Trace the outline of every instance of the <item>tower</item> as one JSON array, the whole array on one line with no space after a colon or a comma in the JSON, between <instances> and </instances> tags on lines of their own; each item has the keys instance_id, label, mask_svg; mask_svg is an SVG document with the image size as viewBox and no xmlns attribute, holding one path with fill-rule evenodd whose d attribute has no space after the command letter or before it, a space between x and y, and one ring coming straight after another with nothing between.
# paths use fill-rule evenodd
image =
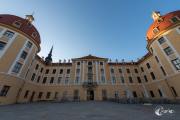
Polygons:
<instances>
[{"instance_id":1,"label":"tower","mask_svg":"<svg viewBox=\"0 0 180 120\"><path fill-rule=\"evenodd\" d=\"M45 59L45 63L48 64L52 63L52 55L53 45L48 55Z\"/></svg>"},{"instance_id":2,"label":"tower","mask_svg":"<svg viewBox=\"0 0 180 120\"><path fill-rule=\"evenodd\" d=\"M31 15L27 15L25 19L14 15L4 14L0 14L0 84L2 85L3 89L8 90L8 95L6 92L2 93L3 95L3 99L0 98L0 103L7 104L15 103L16 102L16 98L19 90L22 86L25 81L26 74L29 72L29 69L34 60L36 55L40 50L40 42L41 42L39 33L32 23L31 25L27 24L27 19L31 24L34 19L35 18Z\"/></svg>"},{"instance_id":3,"label":"tower","mask_svg":"<svg viewBox=\"0 0 180 120\"><path fill-rule=\"evenodd\" d=\"M180 40L179 42L180 34L180 10L172 12L171 12L164 15L160 15L160 12L153 12L152 17L154 21L153 22L149 28L147 32L146 39L147 37L147 44L148 42L147 48L153 56L158 64L157 68L158 67L162 70L165 77L166 78L164 78L167 84L169 91L171 91L175 98L176 97L177 97L175 90L180 92L180 87L179 89L178 84L180 84L179 80L175 78L180 78L180 74L178 74L180 71L180 46L179 48ZM168 76L171 76L171 79L168 78Z\"/></svg>"}]
</instances>

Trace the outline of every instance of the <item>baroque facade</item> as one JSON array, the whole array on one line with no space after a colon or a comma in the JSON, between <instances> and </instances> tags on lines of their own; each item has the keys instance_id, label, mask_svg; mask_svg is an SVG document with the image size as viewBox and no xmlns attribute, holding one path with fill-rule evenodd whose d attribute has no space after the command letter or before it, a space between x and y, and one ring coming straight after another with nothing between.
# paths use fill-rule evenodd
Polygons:
<instances>
[{"instance_id":1,"label":"baroque facade","mask_svg":"<svg viewBox=\"0 0 180 120\"><path fill-rule=\"evenodd\" d=\"M103 58L90 55L79 58L73 58L72 61L53 63L51 58L53 47L45 59L38 56L37 54L40 50L40 42L41 44L40 35L32 23L34 19L32 15L27 15L25 19L17 16L4 14L0 14L0 105L7 104L32 102L37 101L47 101L54 100L58 101L65 100L78 100L82 101L93 100L104 100L112 98L116 98L121 99L126 98L137 99L135 98L154 99L163 99L176 100L180 99L180 20L180 10L161 15L159 12L153 12L152 17L154 21L150 26L147 32L146 39L147 37L147 45L148 53L136 62L126 62L124 61L120 62L116 61L114 62L110 61L106 58Z\"/></svg>"}]
</instances>

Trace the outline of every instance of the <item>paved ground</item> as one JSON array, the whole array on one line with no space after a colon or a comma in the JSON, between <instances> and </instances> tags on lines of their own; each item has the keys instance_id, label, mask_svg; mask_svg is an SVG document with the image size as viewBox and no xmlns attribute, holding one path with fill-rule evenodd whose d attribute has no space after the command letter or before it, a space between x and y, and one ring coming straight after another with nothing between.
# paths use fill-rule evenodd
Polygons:
<instances>
[{"instance_id":1,"label":"paved ground","mask_svg":"<svg viewBox=\"0 0 180 120\"><path fill-rule=\"evenodd\" d=\"M172 114L169 113L165 114L160 117L156 115L155 116L154 109L159 105L152 105L130 104L121 104L109 102L96 102L92 101L94 102L82 102L78 103L74 102L64 103L39 103L23 104L19 104L3 106L0 107L0 120L180 120L180 105L160 105L162 106L166 109L172 109L176 112Z\"/></svg>"}]
</instances>

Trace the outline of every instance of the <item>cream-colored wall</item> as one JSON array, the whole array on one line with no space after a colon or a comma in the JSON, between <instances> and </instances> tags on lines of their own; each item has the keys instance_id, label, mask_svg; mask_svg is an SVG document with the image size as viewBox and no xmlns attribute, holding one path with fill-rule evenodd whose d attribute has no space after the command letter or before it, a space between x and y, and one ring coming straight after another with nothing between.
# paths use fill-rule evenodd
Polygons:
<instances>
[{"instance_id":1,"label":"cream-colored wall","mask_svg":"<svg viewBox=\"0 0 180 120\"><path fill-rule=\"evenodd\" d=\"M83 83L87 80L88 64L90 60L93 64L93 79L96 83L96 80L101 81L101 69L104 69L105 73L106 82L107 83L103 84L99 81L97 86L90 89L94 90L94 100L102 100L102 90L107 90L107 98L114 98L115 91L117 91L120 98L133 97L131 92L135 91L138 98L142 98L147 97L151 98L150 91L154 91L153 92L155 96L153 99L159 99L161 98L157 90L159 89L163 90L164 95L162 98L175 99L179 99L180 93L179 82L180 75L179 71L176 71L170 60L166 55L162 49L169 45L173 46L177 53L174 53L174 57L179 57L180 53L179 41L180 35L176 28L166 32L157 38L164 37L169 41L160 46L156 39L149 47L153 49L152 54L139 63L135 64L112 64L108 63L106 59L80 59L72 61L72 65L68 63L62 63L54 65L47 65L37 57L37 47L34 43L32 50L29 51L28 55L27 60L24 61L25 63L22 68L20 75L18 77L8 72L14 62L15 62L16 58L28 39L22 35L18 35L14 40L11 45L0 59L0 86L6 85L11 86L6 97L0 97L0 104L10 104L18 102L21 103L26 102L30 102L31 97L33 92L35 92L35 96L33 97L33 101L45 100L55 100L55 92L58 92L57 101L63 99L63 93L67 90L67 97L73 100L75 90L79 90L80 101L84 101L87 100L87 92L88 88L83 88ZM80 62L80 69L81 74L80 79L80 84L75 84L77 64L77 62ZM112 84L111 68L115 69L114 70L114 75L116 80L116 84ZM179 97L175 97L170 87L174 87ZM167 73L166 77L163 73L160 68L162 66ZM65 85L65 78L69 75L69 83ZM150 73L153 72L156 78L155 80L152 80ZM47 91L52 93L49 99L46 98ZM23 98L27 90L29 90L29 94L27 98ZM40 99L38 98L39 92L43 92L43 97ZM57 78L61 76L63 81L59 84ZM37 74L36 75L34 81L31 80L33 73ZM120 76L123 76L125 83L121 83ZM129 76L132 76L133 83L129 83ZM45 84L42 83L44 77L47 77L47 80ZM54 77L54 83L50 84L51 77ZM141 77L141 83L138 83L137 77ZM151 67L149 70L147 67L146 63L149 63ZM144 79L144 75L147 75L148 83ZM59 75L60 69L63 69L63 74ZM70 74L66 75L67 69L70 69ZM39 75L41 78L39 82L36 81ZM57 69L55 74L52 73L53 69ZM158 63L155 58L156 55L160 62ZM49 70L49 74L45 74L47 68ZM100 61L104 63L104 66L100 65ZM38 63L39 67L37 70L35 68ZM137 74L134 69L139 69ZM122 73L119 72L120 67L122 69ZM127 73L127 69L130 69L130 73ZM143 66L144 72L140 71ZM40 72L41 68L43 68L43 73ZM127 95L124 94L126 90ZM148 96L145 95L147 91Z\"/></svg>"},{"instance_id":2,"label":"cream-colored wall","mask_svg":"<svg viewBox=\"0 0 180 120\"><path fill-rule=\"evenodd\" d=\"M1 87L5 85L10 86L10 88L7 94L7 96L0 96L0 105L9 104L11 104L16 103L17 99L17 97L19 90L22 86L23 82L23 79L18 78L14 76L9 75L4 73L0 73L0 85Z\"/></svg>"},{"instance_id":3,"label":"cream-colored wall","mask_svg":"<svg viewBox=\"0 0 180 120\"><path fill-rule=\"evenodd\" d=\"M0 71L3 72L7 73L10 68L12 64L15 60L17 55L18 55L21 49L25 42L24 38L18 35L15 39L13 43L11 45L7 50L3 56L1 57L0 62L1 63L0 66Z\"/></svg>"}]
</instances>

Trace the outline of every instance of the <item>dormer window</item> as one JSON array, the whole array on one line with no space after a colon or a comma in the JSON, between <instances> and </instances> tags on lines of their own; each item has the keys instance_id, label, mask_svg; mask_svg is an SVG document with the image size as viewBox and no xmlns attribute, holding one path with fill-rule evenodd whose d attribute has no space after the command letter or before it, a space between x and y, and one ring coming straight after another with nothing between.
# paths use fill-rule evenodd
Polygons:
<instances>
[{"instance_id":1,"label":"dormer window","mask_svg":"<svg viewBox=\"0 0 180 120\"><path fill-rule=\"evenodd\" d=\"M178 22L179 20L178 16L173 16L175 17L171 18L171 22L174 23Z\"/></svg>"},{"instance_id":2,"label":"dormer window","mask_svg":"<svg viewBox=\"0 0 180 120\"><path fill-rule=\"evenodd\" d=\"M35 32L33 32L32 35L33 38L36 38L37 37L37 33Z\"/></svg>"},{"instance_id":3,"label":"dormer window","mask_svg":"<svg viewBox=\"0 0 180 120\"><path fill-rule=\"evenodd\" d=\"M159 32L158 28L157 27L153 29L153 33L156 34Z\"/></svg>"},{"instance_id":4,"label":"dormer window","mask_svg":"<svg viewBox=\"0 0 180 120\"><path fill-rule=\"evenodd\" d=\"M16 26L14 27L21 28L19 27L23 24L19 21L15 21L13 24L13 26Z\"/></svg>"}]
</instances>

